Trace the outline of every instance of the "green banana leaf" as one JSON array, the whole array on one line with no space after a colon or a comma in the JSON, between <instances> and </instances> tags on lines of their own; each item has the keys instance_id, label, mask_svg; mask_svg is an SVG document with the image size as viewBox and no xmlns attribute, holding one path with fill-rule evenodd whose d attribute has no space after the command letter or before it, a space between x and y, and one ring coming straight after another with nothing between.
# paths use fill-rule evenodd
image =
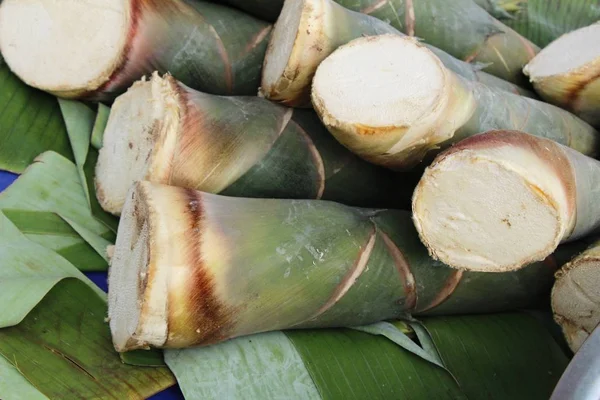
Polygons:
<instances>
[{"instance_id":1,"label":"green banana leaf","mask_svg":"<svg viewBox=\"0 0 600 400\"><path fill-rule=\"evenodd\" d=\"M547 399L562 372L566 367L568 360L548 331L535 319L524 313L508 313L495 315L439 317L426 318L421 322L411 321L423 350L436 352L444 367L438 366L414 354L377 332L373 335L353 329L301 330L261 334L239 338L214 346L190 349L165 351L165 360L176 376L186 398L218 399L225 398L263 399L286 398L329 399L387 399L396 398L425 399Z\"/></svg>"},{"instance_id":2,"label":"green banana leaf","mask_svg":"<svg viewBox=\"0 0 600 400\"><path fill-rule=\"evenodd\" d=\"M68 135L73 152L77 169L84 192L90 207L90 195L86 179L83 170L88 153L94 121L96 116L94 112L87 106L80 102L62 99L58 99L59 104L67 130Z\"/></svg>"},{"instance_id":3,"label":"green banana leaf","mask_svg":"<svg viewBox=\"0 0 600 400\"><path fill-rule=\"evenodd\" d=\"M108 325L104 320L106 313L106 301L92 293L90 287L76 279L67 279L57 283L20 324L8 328L0 329L0 353L12 364L42 393L51 399L102 399L106 398L125 399L144 399L172 385L176 382L167 368L144 368L125 365L113 348Z\"/></svg>"},{"instance_id":4,"label":"green banana leaf","mask_svg":"<svg viewBox=\"0 0 600 400\"><path fill-rule=\"evenodd\" d=\"M471 399L481 398L502 400L507 399L540 400L549 398L560 377L568 365L568 359L551 334L538 320L524 313L511 313L474 316L426 318L422 322L430 334L445 365L458 380L464 393Z\"/></svg>"},{"instance_id":5,"label":"green banana leaf","mask_svg":"<svg viewBox=\"0 0 600 400\"><path fill-rule=\"evenodd\" d=\"M539 46L544 47L560 36L573 30L590 25L600 20L600 0L474 0L480 5L507 25Z\"/></svg>"},{"instance_id":6,"label":"green banana leaf","mask_svg":"<svg viewBox=\"0 0 600 400\"><path fill-rule=\"evenodd\" d=\"M71 264L52 251L27 239L8 218L0 212L0 257L2 264L0 271L0 304L4 305L0 318L0 355L12 365L43 394L51 398L144 398L173 384L173 378L166 368L144 368L125 366L112 345L108 324L104 320L107 312L106 295ZM1 389L5 392L3 399L13 396L17 388Z\"/></svg>"},{"instance_id":7,"label":"green banana leaf","mask_svg":"<svg viewBox=\"0 0 600 400\"><path fill-rule=\"evenodd\" d=\"M98 135L97 131L101 130L103 135L103 128L97 124L107 123L102 118L108 118L106 108L98 108L105 115L96 115L88 106L83 103L69 100L59 99L61 110L66 124L69 137L75 158L77 170L84 193L93 216L116 233L118 223L118 219L104 211L98 203L96 196L94 180L95 174L95 166L97 162L98 154L96 149L92 147L90 142L93 138L94 134Z\"/></svg>"},{"instance_id":8,"label":"green banana leaf","mask_svg":"<svg viewBox=\"0 0 600 400\"><path fill-rule=\"evenodd\" d=\"M91 143L94 148L98 150L102 147L103 137L104 133L110 114L110 107L107 106L101 103L98 103L98 109L91 137Z\"/></svg>"},{"instance_id":9,"label":"green banana leaf","mask_svg":"<svg viewBox=\"0 0 600 400\"><path fill-rule=\"evenodd\" d=\"M64 123L62 119L56 98L50 95L27 86L12 73L0 54L0 169L20 174L41 153L48 150L54 151L72 160L72 154Z\"/></svg>"},{"instance_id":10,"label":"green banana leaf","mask_svg":"<svg viewBox=\"0 0 600 400\"><path fill-rule=\"evenodd\" d=\"M4 400L50 400L40 392L20 374L16 367L11 364L9 361L0 355L0 398Z\"/></svg>"},{"instance_id":11,"label":"green banana leaf","mask_svg":"<svg viewBox=\"0 0 600 400\"><path fill-rule=\"evenodd\" d=\"M95 291L98 297L103 299L106 295L78 270L62 257L50 250L27 239L17 228L13 223L0 212L0 259L2 263L0 270L0 304L2 304L2 313L0 313L0 328L8 327L20 323L31 310L47 293L53 287L64 278L76 278L87 284L91 291Z\"/></svg>"},{"instance_id":12,"label":"green banana leaf","mask_svg":"<svg viewBox=\"0 0 600 400\"><path fill-rule=\"evenodd\" d=\"M53 152L46 152L39 156L36 160L10 187L0 194L0 210L4 210L8 218L30 239L58 253L82 270L89 271L107 270L108 266L105 256L105 248L107 244L114 243L115 233L105 223L98 220L92 215L80 182L80 176L75 165L67 159ZM79 233L68 224L65 219L79 228ZM96 154L90 151L88 158L93 158ZM85 229L85 237L81 237L82 229Z\"/></svg>"}]
</instances>

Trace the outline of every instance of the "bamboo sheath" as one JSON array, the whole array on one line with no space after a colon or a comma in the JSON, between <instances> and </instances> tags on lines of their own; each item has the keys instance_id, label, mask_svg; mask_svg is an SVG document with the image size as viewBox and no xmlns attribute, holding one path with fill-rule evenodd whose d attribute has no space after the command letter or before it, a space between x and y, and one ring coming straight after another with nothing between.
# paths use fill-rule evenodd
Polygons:
<instances>
[{"instance_id":1,"label":"bamboo sheath","mask_svg":"<svg viewBox=\"0 0 600 400\"><path fill-rule=\"evenodd\" d=\"M179 347L214 344L237 336L266 331L294 328L353 326L399 317L407 313L418 315L491 312L529 306L547 295L558 261L551 257L516 273L498 274L472 273L455 270L430 259L420 242L407 212L378 209L353 208L332 202L311 200L250 199L226 197L180 188L141 182L133 186L123 212L109 278L109 315L114 344L118 351L152 347ZM566 258L574 253L568 248Z\"/></svg>"}]
</instances>

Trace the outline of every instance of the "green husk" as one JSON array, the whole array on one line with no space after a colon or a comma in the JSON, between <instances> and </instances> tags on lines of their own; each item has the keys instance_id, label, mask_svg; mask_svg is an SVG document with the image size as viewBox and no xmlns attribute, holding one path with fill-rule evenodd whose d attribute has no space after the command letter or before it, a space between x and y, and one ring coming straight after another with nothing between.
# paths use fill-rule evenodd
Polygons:
<instances>
[{"instance_id":1,"label":"green husk","mask_svg":"<svg viewBox=\"0 0 600 400\"><path fill-rule=\"evenodd\" d=\"M52 399L77 398L111 398L144 399L174 384L174 378L167 368L141 368L124 365L111 345L108 327L104 321L106 306L104 299L92 293L90 288L78 280L71 279L60 281L40 302L19 325L8 328L0 329L0 353L24 375L42 393Z\"/></svg>"},{"instance_id":2,"label":"green husk","mask_svg":"<svg viewBox=\"0 0 600 400\"><path fill-rule=\"evenodd\" d=\"M569 32L589 25L600 20L600 0L478 0L474 1L501 20L506 24L541 47L544 47L562 35Z\"/></svg>"},{"instance_id":3,"label":"green husk","mask_svg":"<svg viewBox=\"0 0 600 400\"><path fill-rule=\"evenodd\" d=\"M7 361L4 357L0 356L0 397L4 400L50 400L40 392L20 374L17 368Z\"/></svg>"},{"instance_id":4,"label":"green husk","mask_svg":"<svg viewBox=\"0 0 600 400\"><path fill-rule=\"evenodd\" d=\"M20 173L42 152L51 150L71 159L72 155L64 123L60 116L59 107L55 98L49 95L34 89L24 84L11 72L0 54L0 169Z\"/></svg>"}]
</instances>

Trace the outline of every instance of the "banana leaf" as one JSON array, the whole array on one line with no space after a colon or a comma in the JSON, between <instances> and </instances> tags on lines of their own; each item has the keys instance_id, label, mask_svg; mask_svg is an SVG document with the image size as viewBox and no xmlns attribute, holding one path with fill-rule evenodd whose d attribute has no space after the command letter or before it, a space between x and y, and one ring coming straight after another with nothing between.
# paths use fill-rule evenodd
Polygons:
<instances>
[{"instance_id":1,"label":"banana leaf","mask_svg":"<svg viewBox=\"0 0 600 400\"><path fill-rule=\"evenodd\" d=\"M8 328L0 329L0 353L12 364L42 393L52 399L69 399L73 398L90 399L112 398L119 399L144 399L176 383L168 368L144 368L125 365L113 348L108 325L104 321L106 313L106 301L99 296L95 296L89 287L77 279L67 279L58 283L28 315L20 324Z\"/></svg>"},{"instance_id":2,"label":"banana leaf","mask_svg":"<svg viewBox=\"0 0 600 400\"><path fill-rule=\"evenodd\" d=\"M68 134L74 154L77 170L84 193L93 216L116 233L118 223L118 219L102 210L97 200L94 181L94 171L98 156L97 150L90 145L94 134L99 136L99 133L93 131L101 131L102 135L104 129L98 125L106 124L108 116L107 112L105 108L98 108L104 114L97 116L86 104L79 102L70 100L58 99L67 128Z\"/></svg>"},{"instance_id":3,"label":"banana leaf","mask_svg":"<svg viewBox=\"0 0 600 400\"><path fill-rule=\"evenodd\" d=\"M0 260L2 260L2 267L0 271L0 303L3 307L0 316L0 328L11 326L19 323L46 294L53 287L64 278L76 278L87 284L90 290L94 291L99 298L104 299L106 295L78 270L62 257L48 249L27 239L17 228L13 223L0 212Z\"/></svg>"},{"instance_id":4,"label":"banana leaf","mask_svg":"<svg viewBox=\"0 0 600 400\"><path fill-rule=\"evenodd\" d=\"M115 233L105 223L98 220L93 216L81 185L77 167L69 160L53 152L46 152L39 156L33 164L8 188L0 194L0 210L5 210L9 219L29 238L55 251L82 270L107 270L108 264L104 258L105 252L94 251L94 246L99 250L99 246L105 246L107 242L114 243ZM80 227L85 227L86 237L82 238L64 219L68 220ZM95 150L89 153L88 159L94 162Z\"/></svg>"},{"instance_id":5,"label":"banana leaf","mask_svg":"<svg viewBox=\"0 0 600 400\"><path fill-rule=\"evenodd\" d=\"M237 338L215 346L165 351L165 360L176 376L186 398L219 399L225 398L264 399L287 398L326 399L388 399L393 398L428 399L475 399L480 398L546 400L567 364L567 358L552 337L537 320L524 313L509 313L497 315L434 317L424 319L419 341L424 350L434 347L443 364L443 368L419 357L380 334L373 335L353 329L301 330L269 333ZM417 326L415 321L411 320L411 326Z\"/></svg>"},{"instance_id":6,"label":"banana leaf","mask_svg":"<svg viewBox=\"0 0 600 400\"><path fill-rule=\"evenodd\" d=\"M90 205L90 195L86 179L83 170L88 153L94 122L96 115L88 106L80 102L62 99L58 99L59 104L61 111L67 130L77 169L83 189L89 205Z\"/></svg>"},{"instance_id":7,"label":"banana leaf","mask_svg":"<svg viewBox=\"0 0 600 400\"><path fill-rule=\"evenodd\" d=\"M173 384L173 378L166 368L150 369L126 366L113 348L108 325L104 320L107 312L106 295L71 264L55 253L29 240L0 211L0 257L2 264L0 271L0 304L4 305L0 318L0 354L43 394L50 398L144 398ZM13 387L2 398L13 397L17 387Z\"/></svg>"},{"instance_id":8,"label":"banana leaf","mask_svg":"<svg viewBox=\"0 0 600 400\"><path fill-rule=\"evenodd\" d=\"M101 236L89 234L87 239L89 243L81 237L78 232L69 225L65 220L55 213L42 211L32 211L6 208L1 211L28 239L56 252L72 264L82 271L99 271L106 270L108 265L105 255L105 246L111 242ZM95 243L94 247L90 243Z\"/></svg>"},{"instance_id":9,"label":"banana leaf","mask_svg":"<svg viewBox=\"0 0 600 400\"><path fill-rule=\"evenodd\" d=\"M0 355L0 398L4 400L50 400L40 392L20 374L16 367L11 364L9 361Z\"/></svg>"},{"instance_id":10,"label":"banana leaf","mask_svg":"<svg viewBox=\"0 0 600 400\"><path fill-rule=\"evenodd\" d=\"M481 398L502 400L507 399L540 400L549 398L554 388L568 364L568 359L551 334L539 321L525 313L510 313L473 316L425 318L422 322L430 334L445 365L458 380L464 393L471 399Z\"/></svg>"},{"instance_id":11,"label":"banana leaf","mask_svg":"<svg viewBox=\"0 0 600 400\"><path fill-rule=\"evenodd\" d=\"M18 79L10 70L0 54L0 169L20 173L41 153L48 150L54 151L72 160L72 154L64 123L62 119L56 98L28 86Z\"/></svg>"},{"instance_id":12,"label":"banana leaf","mask_svg":"<svg viewBox=\"0 0 600 400\"><path fill-rule=\"evenodd\" d=\"M101 103L98 103L98 109L95 120L91 137L91 143L94 148L98 150L102 147L103 137L104 133L110 114L110 107L107 106Z\"/></svg>"}]
</instances>

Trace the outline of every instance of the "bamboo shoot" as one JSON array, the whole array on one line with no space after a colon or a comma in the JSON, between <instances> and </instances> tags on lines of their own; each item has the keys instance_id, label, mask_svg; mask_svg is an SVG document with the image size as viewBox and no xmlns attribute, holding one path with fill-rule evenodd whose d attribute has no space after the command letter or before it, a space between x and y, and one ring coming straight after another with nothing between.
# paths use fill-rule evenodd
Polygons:
<instances>
[{"instance_id":1,"label":"bamboo shoot","mask_svg":"<svg viewBox=\"0 0 600 400\"><path fill-rule=\"evenodd\" d=\"M490 312L530 306L548 295L557 261L552 258L515 273L499 274L471 273L454 270L430 259L419 241L408 212L352 208L333 202L309 200L246 199L219 196L182 188L139 182L132 187L123 211L109 277L109 318L115 348L119 351L153 347L171 348L214 344L237 336L272 330L361 325L411 314L442 314Z\"/></svg>"},{"instance_id":2,"label":"bamboo shoot","mask_svg":"<svg viewBox=\"0 0 600 400\"><path fill-rule=\"evenodd\" d=\"M231 95L255 95L258 89L262 64L272 25L230 8L196 0L95 0L85 1L59 0L50 2L43 0L4 0L0 7L0 50L11 70L29 85L62 97L95 100L111 99L128 88L133 82L154 71L169 72L190 86L211 93Z\"/></svg>"},{"instance_id":3,"label":"bamboo shoot","mask_svg":"<svg viewBox=\"0 0 600 400\"><path fill-rule=\"evenodd\" d=\"M591 126L566 111L549 104L490 88L479 83L466 81L445 67L437 56L414 39L395 35L382 35L357 39L339 48L320 65L313 81L312 98L315 109L326 126L339 142L368 161L397 169L405 169L415 166L424 158L469 136L494 129L517 129L534 135L549 138L593 157L599 147L598 134Z\"/></svg>"},{"instance_id":4,"label":"bamboo shoot","mask_svg":"<svg viewBox=\"0 0 600 400\"><path fill-rule=\"evenodd\" d=\"M194 91L168 75L163 78L155 73L150 81L139 81L115 101L104 135L104 142L96 168L96 185L99 202L105 210L118 215L123 206L129 188L137 179L223 194L230 196L328 199L358 206L409 208L412 192L418 180L417 176L399 175L365 162L336 142L322 125L313 111L288 109L257 97L223 97Z\"/></svg>"},{"instance_id":5,"label":"bamboo shoot","mask_svg":"<svg viewBox=\"0 0 600 400\"><path fill-rule=\"evenodd\" d=\"M528 264L545 258L554 251L559 244L592 234L600 229L600 204L597 200L600 190L600 162L550 140L514 131L493 131L464 140L440 155L426 171L416 189L413 198L413 211L415 224L423 242L429 249L433 257L456 268L476 271L497 272L521 269Z\"/></svg>"},{"instance_id":6,"label":"bamboo shoot","mask_svg":"<svg viewBox=\"0 0 600 400\"><path fill-rule=\"evenodd\" d=\"M600 126L600 22L593 25L571 32L554 41L532 60L524 69L524 73L529 76L536 90L544 100L569 110L593 125Z\"/></svg>"},{"instance_id":7,"label":"bamboo shoot","mask_svg":"<svg viewBox=\"0 0 600 400\"><path fill-rule=\"evenodd\" d=\"M360 37L387 34L405 35L385 22L370 16L349 10L337 4L332 0L287 0L274 29L265 58L261 84L261 95L271 100L293 107L310 107L310 94L312 79L320 63L340 46ZM531 93L515 85L485 73L468 63L459 60L441 50L428 46L442 61L451 70L470 81L480 81L489 86L533 97Z\"/></svg>"}]
</instances>

